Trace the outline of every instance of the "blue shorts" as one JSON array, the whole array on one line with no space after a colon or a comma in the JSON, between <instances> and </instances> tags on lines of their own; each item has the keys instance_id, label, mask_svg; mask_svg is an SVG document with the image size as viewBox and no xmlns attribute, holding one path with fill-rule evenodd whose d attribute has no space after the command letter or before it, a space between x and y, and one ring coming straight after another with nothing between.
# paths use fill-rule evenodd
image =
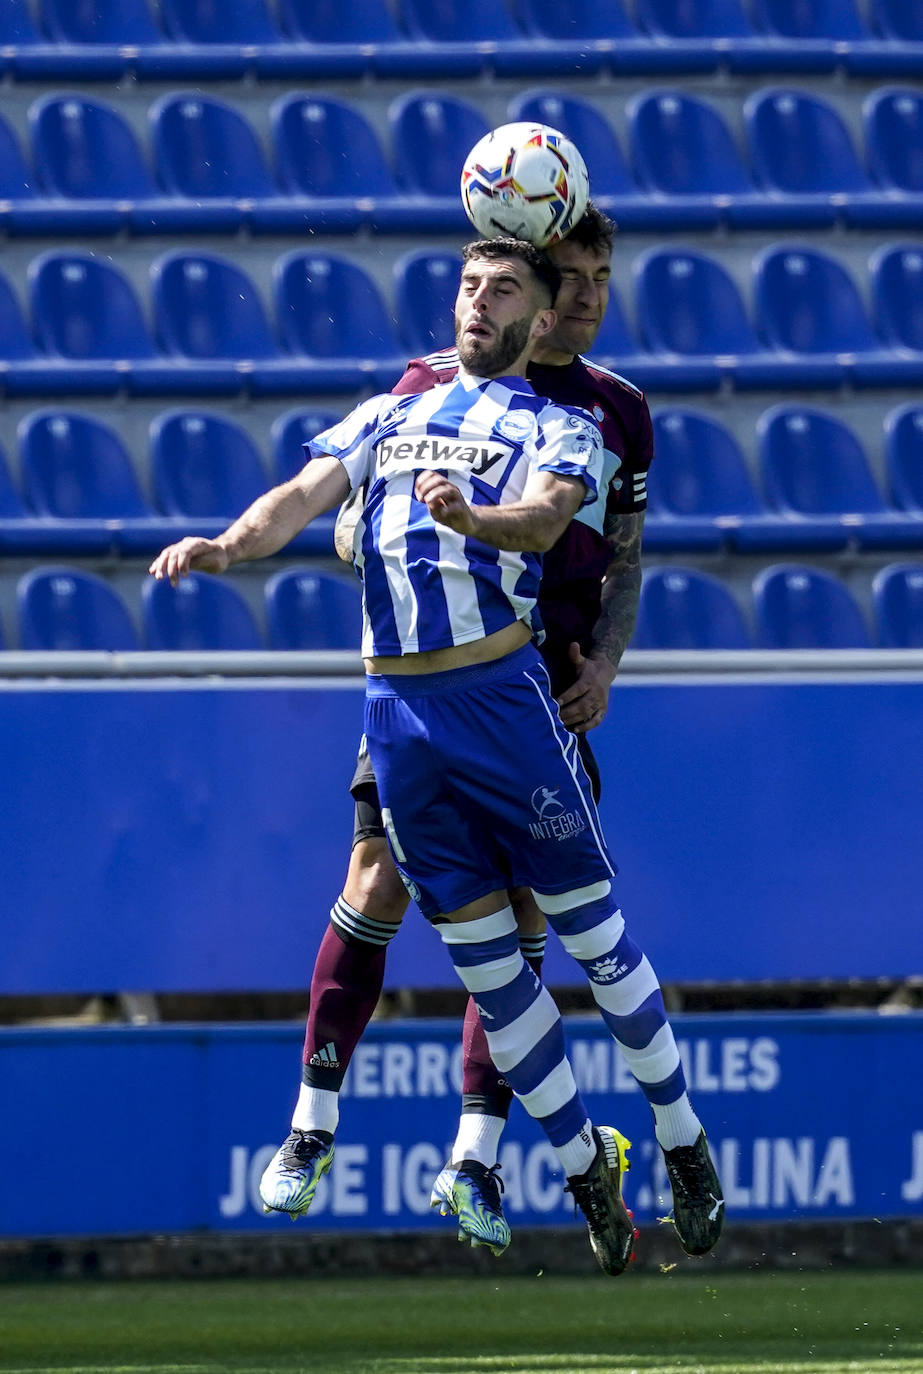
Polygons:
<instances>
[{"instance_id":1,"label":"blue shorts","mask_svg":"<svg viewBox=\"0 0 923 1374\"><path fill-rule=\"evenodd\" d=\"M563 893L613 876L616 870L604 842L589 777L578 752L577 737L562 724L543 660L531 643L498 661L429 675L371 675L367 680L365 730L391 850L409 891L428 918L451 911L493 891L524 885L545 893Z\"/></svg>"}]
</instances>

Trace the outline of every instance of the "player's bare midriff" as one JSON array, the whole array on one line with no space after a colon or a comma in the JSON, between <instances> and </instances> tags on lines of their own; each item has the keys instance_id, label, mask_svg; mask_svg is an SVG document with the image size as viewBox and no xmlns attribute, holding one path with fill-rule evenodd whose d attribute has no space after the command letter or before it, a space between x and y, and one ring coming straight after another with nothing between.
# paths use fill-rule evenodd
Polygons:
<instances>
[{"instance_id":1,"label":"player's bare midriff","mask_svg":"<svg viewBox=\"0 0 923 1374\"><path fill-rule=\"evenodd\" d=\"M387 675L435 673L492 661L513 652L529 641L532 633L523 621L516 621L489 635L464 644L398 656L376 656L364 659L367 673Z\"/></svg>"}]
</instances>

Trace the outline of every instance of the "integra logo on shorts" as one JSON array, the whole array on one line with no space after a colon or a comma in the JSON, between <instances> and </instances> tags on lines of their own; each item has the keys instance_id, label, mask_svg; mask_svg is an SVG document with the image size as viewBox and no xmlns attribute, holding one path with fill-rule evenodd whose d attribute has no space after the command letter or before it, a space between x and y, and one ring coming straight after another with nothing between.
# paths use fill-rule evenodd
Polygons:
<instances>
[{"instance_id":1,"label":"integra logo on shorts","mask_svg":"<svg viewBox=\"0 0 923 1374\"><path fill-rule=\"evenodd\" d=\"M568 811L558 797L559 789L550 789L546 787L538 787L532 793L531 804L537 818L528 825L534 839L548 839L565 840L587 829L585 820L580 811Z\"/></svg>"}]
</instances>

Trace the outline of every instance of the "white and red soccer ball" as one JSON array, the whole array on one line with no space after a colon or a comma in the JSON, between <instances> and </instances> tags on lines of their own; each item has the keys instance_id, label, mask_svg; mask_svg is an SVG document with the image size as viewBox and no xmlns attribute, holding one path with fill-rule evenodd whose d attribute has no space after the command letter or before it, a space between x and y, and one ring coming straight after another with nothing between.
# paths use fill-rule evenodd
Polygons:
<instances>
[{"instance_id":1,"label":"white and red soccer ball","mask_svg":"<svg viewBox=\"0 0 923 1374\"><path fill-rule=\"evenodd\" d=\"M499 126L477 142L466 159L461 174L461 197L467 216L479 233L486 238L510 236L529 241L539 247L545 248L564 239L585 212L589 194L588 175L584 160L573 142L562 133L545 125L520 122Z\"/></svg>"}]
</instances>

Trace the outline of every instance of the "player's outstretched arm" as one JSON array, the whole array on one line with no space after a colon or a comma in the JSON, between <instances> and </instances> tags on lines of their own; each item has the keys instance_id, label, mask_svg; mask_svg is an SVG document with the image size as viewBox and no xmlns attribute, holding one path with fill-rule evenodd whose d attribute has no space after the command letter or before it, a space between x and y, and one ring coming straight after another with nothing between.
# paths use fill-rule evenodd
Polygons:
<instances>
[{"instance_id":1,"label":"player's outstretched arm","mask_svg":"<svg viewBox=\"0 0 923 1374\"><path fill-rule=\"evenodd\" d=\"M415 493L418 500L425 502L434 520L465 535L502 550L544 552L554 544L584 500L587 488L581 478L540 471L530 474L521 500L500 506L472 506L467 503L458 488L441 472L425 471L416 478Z\"/></svg>"},{"instance_id":2,"label":"player's outstretched arm","mask_svg":"<svg viewBox=\"0 0 923 1374\"><path fill-rule=\"evenodd\" d=\"M165 548L152 562L148 571L158 580L166 578L176 587L181 577L192 571L222 573L232 564L267 557L277 552L316 517L340 504L349 490L349 482L342 464L330 455L313 459L290 481L273 488L255 501L226 531L215 539L188 537Z\"/></svg>"}]
</instances>

